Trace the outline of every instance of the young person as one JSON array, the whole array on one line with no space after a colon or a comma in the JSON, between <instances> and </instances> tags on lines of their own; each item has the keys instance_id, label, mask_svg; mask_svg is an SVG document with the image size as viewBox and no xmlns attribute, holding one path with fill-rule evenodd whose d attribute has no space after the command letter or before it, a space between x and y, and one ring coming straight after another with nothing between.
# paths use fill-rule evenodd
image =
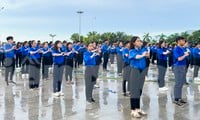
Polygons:
<instances>
[{"instance_id":1,"label":"young person","mask_svg":"<svg viewBox=\"0 0 200 120\"><path fill-rule=\"evenodd\" d=\"M200 43L197 43L196 46L193 51L193 59L194 63L193 61L194 65L194 71L193 76L194 80L197 80L199 70L200 64Z\"/></svg>"},{"instance_id":2,"label":"young person","mask_svg":"<svg viewBox=\"0 0 200 120\"><path fill-rule=\"evenodd\" d=\"M62 48L62 44L61 41L56 41L54 45L54 47L52 51L53 61L53 96L56 97L62 96L65 94L61 92L62 79L63 75L64 67L64 51L62 51L61 46Z\"/></svg>"},{"instance_id":3,"label":"young person","mask_svg":"<svg viewBox=\"0 0 200 120\"><path fill-rule=\"evenodd\" d=\"M51 63L51 53L52 55L51 50L48 45L48 42L44 42L43 44L42 53L42 77L44 80L48 80L49 79L49 75L48 72L49 74L49 69L52 64Z\"/></svg>"},{"instance_id":4,"label":"young person","mask_svg":"<svg viewBox=\"0 0 200 120\"><path fill-rule=\"evenodd\" d=\"M105 42L104 43L101 48L102 53L103 57L103 70L105 71L109 71L107 69L107 65L109 57L109 49L110 49L108 45L109 45L109 41L107 39L103 41Z\"/></svg>"},{"instance_id":5,"label":"young person","mask_svg":"<svg viewBox=\"0 0 200 120\"><path fill-rule=\"evenodd\" d=\"M29 71L28 73L29 69L29 53L28 52L30 48L29 49L29 45L27 41L25 41L22 46L21 48L22 58L22 63L21 61L22 67L21 71L22 75L22 78L26 78L24 77L28 78L28 75Z\"/></svg>"},{"instance_id":6,"label":"young person","mask_svg":"<svg viewBox=\"0 0 200 120\"><path fill-rule=\"evenodd\" d=\"M176 40L177 45L174 49L173 51L174 65L174 69L173 67L175 78L174 95L174 103L179 106L181 106L185 104L186 103L188 103L182 99L182 88L185 82L186 76L185 77L186 69L186 60L189 55L189 52L187 51L185 52L184 48L185 42L185 38L183 37L177 37Z\"/></svg>"},{"instance_id":7,"label":"young person","mask_svg":"<svg viewBox=\"0 0 200 120\"><path fill-rule=\"evenodd\" d=\"M130 73L131 69L130 66L129 57L130 43L129 41L128 41L124 43L125 47L122 52L123 59L124 63L123 70L123 80L122 85L123 95L126 96L127 96L127 91L131 92L130 91L130 79L129 81L130 77ZM127 86L126 82L127 84L128 82L128 91L127 89L126 85Z\"/></svg>"},{"instance_id":8,"label":"young person","mask_svg":"<svg viewBox=\"0 0 200 120\"><path fill-rule=\"evenodd\" d=\"M31 48L29 50L30 60L29 58L30 62L29 60L30 63L29 68L29 88L32 89L37 89L39 88L40 78L40 71L41 61L40 63L41 58L40 53L42 53L41 49L38 48L37 45L36 41L34 39L31 43Z\"/></svg>"},{"instance_id":9,"label":"young person","mask_svg":"<svg viewBox=\"0 0 200 120\"><path fill-rule=\"evenodd\" d=\"M122 70L123 66L124 63L123 62L122 50L123 52L123 43L121 42L119 42L119 44L117 48L116 47L117 55L117 71L119 76L123 75L122 74Z\"/></svg>"},{"instance_id":10,"label":"young person","mask_svg":"<svg viewBox=\"0 0 200 120\"><path fill-rule=\"evenodd\" d=\"M157 59L158 75L158 79L159 91L164 91L169 89L166 87L165 86L165 76L167 68L167 62L168 58L167 60L169 53L170 55L170 51L166 48L166 42L162 40L161 41L160 40L158 44L157 55Z\"/></svg>"},{"instance_id":11,"label":"young person","mask_svg":"<svg viewBox=\"0 0 200 120\"><path fill-rule=\"evenodd\" d=\"M16 47L13 43L13 39L15 39L11 36L10 36L8 37L7 38L7 42L4 46L5 57L4 61L5 71L5 80L8 86L9 84L9 82L12 83L16 84L13 80L14 73L15 69L15 51ZM8 82L9 72L10 74L10 81L9 80Z\"/></svg>"},{"instance_id":12,"label":"young person","mask_svg":"<svg viewBox=\"0 0 200 120\"><path fill-rule=\"evenodd\" d=\"M65 54L66 55L65 60L65 76L67 84L73 84L74 83L72 79L73 65L73 60L77 52L74 50L73 49L72 43L70 41L68 44L67 42Z\"/></svg>"},{"instance_id":13,"label":"young person","mask_svg":"<svg viewBox=\"0 0 200 120\"><path fill-rule=\"evenodd\" d=\"M94 84L96 83L96 61L95 56L97 56L97 55L94 51L93 53L94 48L92 43L91 42L88 46L88 48L87 52L84 53L84 62L86 67L85 70L85 88L86 100L89 105L91 103L94 102L96 101L94 100L92 95L93 91Z\"/></svg>"},{"instance_id":14,"label":"young person","mask_svg":"<svg viewBox=\"0 0 200 120\"><path fill-rule=\"evenodd\" d=\"M142 42L139 37L136 36L131 39L130 46L129 58L130 62L131 69L130 78L130 88L131 96L130 100L131 108L131 114L133 117L140 118L142 114L143 115L147 115L146 114L143 110L140 109L140 98L142 94L143 87L145 79L146 71L146 57L149 57L149 52L144 49L142 49Z\"/></svg>"}]
</instances>

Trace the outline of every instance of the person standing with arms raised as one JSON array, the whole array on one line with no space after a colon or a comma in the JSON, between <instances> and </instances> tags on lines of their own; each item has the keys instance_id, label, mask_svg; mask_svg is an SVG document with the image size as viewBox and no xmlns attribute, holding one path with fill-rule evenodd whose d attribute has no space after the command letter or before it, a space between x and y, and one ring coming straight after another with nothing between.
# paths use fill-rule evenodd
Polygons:
<instances>
[{"instance_id":1,"label":"person standing with arms raised","mask_svg":"<svg viewBox=\"0 0 200 120\"><path fill-rule=\"evenodd\" d=\"M143 86L144 84L147 67L146 62L146 58L149 57L149 53L146 49L142 48L143 43L142 42L139 37L136 36L132 38L130 44L129 58L131 70L130 75L130 90L131 96L130 100L131 108L131 115L136 118L139 118L143 116L141 115L146 115L147 113L140 109L140 98L142 94Z\"/></svg>"},{"instance_id":2,"label":"person standing with arms raised","mask_svg":"<svg viewBox=\"0 0 200 120\"><path fill-rule=\"evenodd\" d=\"M10 37L7 37L7 42L4 46L5 57L4 61L5 71L5 80L7 84L8 85L9 85L9 81L11 83L17 84L13 81L13 79L15 68L15 51L16 47L13 43L14 38L12 36L8 36ZM9 80L8 82L9 72L10 74L10 81Z\"/></svg>"},{"instance_id":3,"label":"person standing with arms raised","mask_svg":"<svg viewBox=\"0 0 200 120\"><path fill-rule=\"evenodd\" d=\"M175 77L174 96L174 103L178 106L182 106L187 103L187 102L182 99L182 88L185 82L186 76L185 77L186 69L186 64L187 66L186 60L189 55L189 52L187 51L185 52L184 48L185 42L185 38L183 37L177 37L176 40L177 45L174 49L173 51L174 65L174 70L173 68Z\"/></svg>"}]
</instances>

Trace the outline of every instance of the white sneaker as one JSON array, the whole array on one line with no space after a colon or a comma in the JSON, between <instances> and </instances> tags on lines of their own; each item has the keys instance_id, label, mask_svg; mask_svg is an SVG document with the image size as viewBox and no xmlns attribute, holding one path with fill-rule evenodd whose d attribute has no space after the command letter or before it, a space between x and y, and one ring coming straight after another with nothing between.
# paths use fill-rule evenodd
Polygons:
<instances>
[{"instance_id":1,"label":"white sneaker","mask_svg":"<svg viewBox=\"0 0 200 120\"><path fill-rule=\"evenodd\" d=\"M24 79L25 78L25 74L22 74L22 79Z\"/></svg>"},{"instance_id":2,"label":"white sneaker","mask_svg":"<svg viewBox=\"0 0 200 120\"><path fill-rule=\"evenodd\" d=\"M163 88L159 88L159 91L167 91L169 89L166 87L161 87Z\"/></svg>"},{"instance_id":3,"label":"white sneaker","mask_svg":"<svg viewBox=\"0 0 200 120\"><path fill-rule=\"evenodd\" d=\"M94 88L100 88L100 86L96 84L95 83Z\"/></svg>"},{"instance_id":4,"label":"white sneaker","mask_svg":"<svg viewBox=\"0 0 200 120\"><path fill-rule=\"evenodd\" d=\"M60 97L61 96L64 96L64 93L63 92L59 92Z\"/></svg>"},{"instance_id":5,"label":"white sneaker","mask_svg":"<svg viewBox=\"0 0 200 120\"><path fill-rule=\"evenodd\" d=\"M61 95L57 92L55 93L53 93L54 98L55 97L59 97Z\"/></svg>"},{"instance_id":6,"label":"white sneaker","mask_svg":"<svg viewBox=\"0 0 200 120\"><path fill-rule=\"evenodd\" d=\"M25 77L28 78L29 78L29 74L25 74Z\"/></svg>"},{"instance_id":7,"label":"white sneaker","mask_svg":"<svg viewBox=\"0 0 200 120\"><path fill-rule=\"evenodd\" d=\"M141 116L138 112L137 110L132 110L131 112L131 116L135 118L141 118Z\"/></svg>"}]
</instances>

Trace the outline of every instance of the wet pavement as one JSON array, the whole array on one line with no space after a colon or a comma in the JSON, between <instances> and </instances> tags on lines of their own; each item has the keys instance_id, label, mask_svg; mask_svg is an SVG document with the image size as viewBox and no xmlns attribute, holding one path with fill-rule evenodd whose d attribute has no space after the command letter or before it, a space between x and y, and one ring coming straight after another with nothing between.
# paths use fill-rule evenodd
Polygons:
<instances>
[{"instance_id":1,"label":"wet pavement","mask_svg":"<svg viewBox=\"0 0 200 120\"><path fill-rule=\"evenodd\" d=\"M0 73L0 120L134 120L130 115L130 110L129 97L124 97L122 94L122 90L121 86L122 78L117 75L116 69L116 65L113 67L111 67L109 72L103 72L100 68L99 80L100 88L96 88L94 91L94 98L97 102L91 105L86 104L85 98L84 85L84 80L83 71L84 67L74 70L73 77L75 84L69 85L63 80L62 90L65 95L59 98L54 98L52 95L52 79L45 81L41 80L41 82L39 90L29 90L28 85L28 79L21 79L20 72L16 72L14 79L18 85L12 85L7 86L4 80L4 74L3 69ZM169 69L166 76L166 85L170 89L167 91L159 94L158 87L156 80L157 76L157 70L155 65L151 65L148 76L148 80L146 80L144 87L144 91L142 96L141 105L142 109L146 111L149 115L140 119L155 120L200 120L200 85L196 84L185 85L183 89L183 94L184 98L188 101L188 104L183 107L178 107L172 103L173 97L174 75ZM187 76L188 80L191 80L192 72L190 69ZM50 74L50 78L52 78L52 74Z\"/></svg>"}]
</instances>

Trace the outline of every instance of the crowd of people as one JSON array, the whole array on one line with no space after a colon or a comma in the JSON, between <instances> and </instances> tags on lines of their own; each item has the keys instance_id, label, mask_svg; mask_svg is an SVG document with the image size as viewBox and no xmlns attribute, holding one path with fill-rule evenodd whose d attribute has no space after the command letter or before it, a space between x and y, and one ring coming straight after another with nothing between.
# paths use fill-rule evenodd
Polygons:
<instances>
[{"instance_id":1,"label":"crowd of people","mask_svg":"<svg viewBox=\"0 0 200 120\"><path fill-rule=\"evenodd\" d=\"M87 103L92 104L95 100L92 95L94 86L98 86L98 74L101 63L104 71L108 71L108 61L113 66L116 56L117 68L117 72L119 76L122 76L122 86L123 96L130 96L131 115L137 118L147 114L142 110L140 108L140 98L142 93L146 75L147 76L149 65L152 64L157 65L158 71L158 81L159 91L165 91L169 89L165 85L165 75L168 67L172 68L175 77L174 94L174 105L182 106L188 102L182 99L182 88L184 84L190 84L186 79L187 71L189 67L194 67L193 80L198 79L198 74L200 63L200 42L192 45L187 42L184 37L177 37L175 45L166 44L166 41L162 40L155 44L150 44L140 39L139 37L135 36L129 41L124 42L122 41L110 44L108 38L101 43L92 42L88 44L85 44L79 41L74 43L65 41L47 42L42 43L34 40L15 43L14 38L9 36L6 43L0 45L0 66L5 68L5 80L7 85L12 84L16 84L13 79L15 68L21 68L22 78L29 78L29 89L38 89L40 82L40 71L42 68L42 80L50 80L49 75L49 68L53 66L53 96L56 97L63 96L64 94L61 89L63 76L64 75L68 84L73 84L73 67L77 68L84 63L85 67L85 94Z\"/></svg>"}]
</instances>

